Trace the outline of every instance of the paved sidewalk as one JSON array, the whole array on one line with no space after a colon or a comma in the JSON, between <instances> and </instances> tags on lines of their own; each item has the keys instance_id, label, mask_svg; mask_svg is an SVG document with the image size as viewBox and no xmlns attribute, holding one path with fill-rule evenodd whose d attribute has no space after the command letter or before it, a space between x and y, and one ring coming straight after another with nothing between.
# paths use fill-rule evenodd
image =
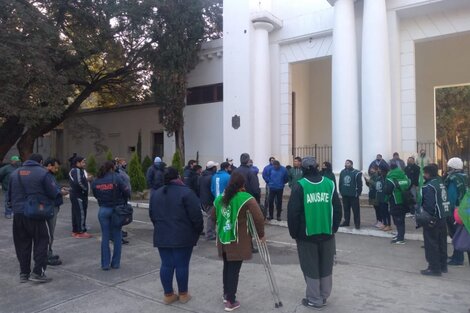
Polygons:
<instances>
[{"instance_id":1,"label":"paved sidewalk","mask_svg":"<svg viewBox=\"0 0 470 313\"><path fill-rule=\"evenodd\" d=\"M14 251L11 232L11 220L0 218L0 313L37 312L98 313L123 312L187 312L202 313L223 312L221 281L222 262L218 259L214 241L209 242L201 239L193 254L190 271L190 291L194 298L187 304L164 305L162 301L163 292L159 279L159 257L152 245L153 227L148 218L148 210L141 208L135 209L135 221L126 228L129 233L130 244L123 247L122 265L119 270L104 271L100 270L100 232L97 217L98 208L95 203L90 203L88 222L94 237L90 239L75 239L70 236L70 206L67 200L59 214L54 251L60 255L64 262L61 266L48 268L47 275L54 279L50 284L38 285L30 282L23 284L18 283L18 264ZM466 313L470 307L469 289L470 283L470 266L450 268L449 273L440 278L422 277L418 271L426 267L421 242L409 240L405 246L392 246L386 238L337 234L337 264L334 269L334 280L333 293L324 312L381 312L385 313L408 312L433 312ZM312 312L299 303L305 292L305 284L299 267L296 246L285 228L268 225L266 232L273 265L284 306L280 309L274 309L263 268L257 256L251 261L244 263L241 271L238 297L242 305L238 312Z\"/></svg>"}]
</instances>

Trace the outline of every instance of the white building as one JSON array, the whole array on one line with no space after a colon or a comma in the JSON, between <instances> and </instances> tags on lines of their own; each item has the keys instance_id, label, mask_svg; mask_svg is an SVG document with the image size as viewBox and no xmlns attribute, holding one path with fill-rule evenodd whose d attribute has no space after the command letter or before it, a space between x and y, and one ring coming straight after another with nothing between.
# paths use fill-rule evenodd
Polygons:
<instances>
[{"instance_id":1,"label":"white building","mask_svg":"<svg viewBox=\"0 0 470 313\"><path fill-rule=\"evenodd\" d=\"M388 160L396 150L403 157L416 153L418 142L435 142L434 88L438 86L470 83L470 0L225 0L224 5L224 23L223 46L220 41L210 42L201 53L201 62L188 77L189 86L216 93L216 84L223 83L223 99L218 95L198 105L189 105L185 110L185 138L186 160L194 157L198 151L201 162L213 159L218 161L230 156L237 160L242 152L249 152L257 166L264 166L271 154L286 164L292 163L294 147L318 144L332 147L332 163L336 172L342 169L345 159L353 159L356 168L366 168L379 152Z\"/></svg>"}]
</instances>

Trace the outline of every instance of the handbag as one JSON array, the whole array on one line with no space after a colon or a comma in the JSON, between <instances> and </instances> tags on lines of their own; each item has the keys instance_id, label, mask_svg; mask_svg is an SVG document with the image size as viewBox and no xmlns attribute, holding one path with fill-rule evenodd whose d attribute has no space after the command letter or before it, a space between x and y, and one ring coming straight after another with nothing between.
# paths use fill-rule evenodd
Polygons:
<instances>
[{"instance_id":1,"label":"handbag","mask_svg":"<svg viewBox=\"0 0 470 313\"><path fill-rule=\"evenodd\" d=\"M113 187L116 187L116 188L113 188L113 200L115 205L114 206L113 218L116 225L120 226L124 226L130 224L133 220L133 208L127 201L123 204L116 204L116 193L117 185L115 183L115 174L113 174Z\"/></svg>"},{"instance_id":2,"label":"handbag","mask_svg":"<svg viewBox=\"0 0 470 313\"><path fill-rule=\"evenodd\" d=\"M437 221L437 218L429 213L421 207L420 207L416 210L415 215L415 220L417 225L423 227L428 227L432 228L436 225Z\"/></svg>"},{"instance_id":3,"label":"handbag","mask_svg":"<svg viewBox=\"0 0 470 313\"><path fill-rule=\"evenodd\" d=\"M455 250L461 251L465 251L470 252L470 235L464 225L457 225L457 228L455 233L452 239L452 242Z\"/></svg>"},{"instance_id":4,"label":"handbag","mask_svg":"<svg viewBox=\"0 0 470 313\"><path fill-rule=\"evenodd\" d=\"M27 192L22 180L19 170L17 173L19 182L24 194L26 195L26 200L23 209L23 213L26 217L37 220L44 220L52 218L54 215L54 201L49 199L47 196L40 194L30 194Z\"/></svg>"}]
</instances>

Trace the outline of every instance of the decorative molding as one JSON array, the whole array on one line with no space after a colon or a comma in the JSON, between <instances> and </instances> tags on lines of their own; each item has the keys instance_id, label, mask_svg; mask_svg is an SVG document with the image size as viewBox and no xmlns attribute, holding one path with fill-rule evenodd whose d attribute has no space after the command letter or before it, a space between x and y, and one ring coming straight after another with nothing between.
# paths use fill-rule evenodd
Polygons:
<instances>
[{"instance_id":1,"label":"decorative molding","mask_svg":"<svg viewBox=\"0 0 470 313\"><path fill-rule=\"evenodd\" d=\"M271 13L267 11L256 11L258 12L253 12L251 15L251 19L252 23L255 23L262 22L271 24L275 30L281 29L283 25L283 21L275 16Z\"/></svg>"}]
</instances>

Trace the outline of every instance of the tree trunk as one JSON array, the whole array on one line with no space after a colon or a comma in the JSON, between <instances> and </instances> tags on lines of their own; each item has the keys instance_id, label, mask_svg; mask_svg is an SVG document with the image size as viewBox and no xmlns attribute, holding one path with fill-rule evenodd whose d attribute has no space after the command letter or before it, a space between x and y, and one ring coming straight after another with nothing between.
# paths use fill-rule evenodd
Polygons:
<instances>
[{"instance_id":1,"label":"tree trunk","mask_svg":"<svg viewBox=\"0 0 470 313\"><path fill-rule=\"evenodd\" d=\"M1 126L0 129L0 161L2 160L11 148L17 141L21 136L24 130L24 125L20 124L18 117L14 116L7 118Z\"/></svg>"},{"instance_id":2,"label":"tree trunk","mask_svg":"<svg viewBox=\"0 0 470 313\"><path fill-rule=\"evenodd\" d=\"M180 151L182 159L184 160L183 164L187 164L185 163L189 160L185 160L184 140L184 126L180 126L178 130L175 134L176 138L176 148Z\"/></svg>"}]
</instances>

